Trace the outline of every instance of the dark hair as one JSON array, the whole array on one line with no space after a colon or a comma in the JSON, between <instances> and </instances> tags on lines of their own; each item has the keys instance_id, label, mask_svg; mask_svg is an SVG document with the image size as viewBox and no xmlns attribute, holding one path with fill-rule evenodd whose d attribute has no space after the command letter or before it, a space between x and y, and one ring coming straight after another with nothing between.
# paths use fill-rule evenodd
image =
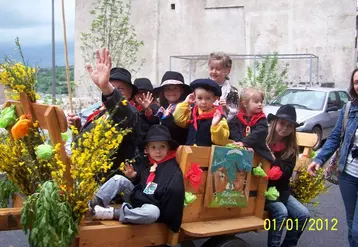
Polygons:
<instances>
[{"instance_id":1,"label":"dark hair","mask_svg":"<svg viewBox=\"0 0 358 247\"><path fill-rule=\"evenodd\" d=\"M352 101L356 101L358 99L358 95L355 90L354 87L354 76L357 71L358 73L358 68L357 68L352 72L351 77L350 84L349 93L352 98Z\"/></svg>"}]
</instances>

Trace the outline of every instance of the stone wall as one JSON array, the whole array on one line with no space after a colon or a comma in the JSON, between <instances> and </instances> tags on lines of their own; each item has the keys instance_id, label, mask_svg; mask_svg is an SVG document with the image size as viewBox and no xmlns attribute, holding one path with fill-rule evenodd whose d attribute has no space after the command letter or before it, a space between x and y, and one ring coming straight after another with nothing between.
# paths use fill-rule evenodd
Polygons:
<instances>
[{"instance_id":1,"label":"stone wall","mask_svg":"<svg viewBox=\"0 0 358 247\"><path fill-rule=\"evenodd\" d=\"M144 41L144 45L139 54L139 58L145 58L146 62L141 70L136 76L141 77L147 77L152 80L153 84L159 84L163 73L170 68L169 56L178 55L206 55L214 51L222 51L232 54L265 54L275 52L289 54L298 54L309 53L317 55L319 59L318 74L314 63L313 82L330 82L339 87L347 87L350 73L354 66L354 40L355 30L356 0L347 0L337 1L331 0L321 1L303 0L297 1L277 0L273 1L265 0L246 1L242 0L145 0L132 0L132 12L131 21L135 26L139 39ZM81 57L80 44L80 32L88 31L91 21L88 12L92 3L97 0L76 0L75 81L83 81L84 69L84 63ZM206 58L192 64L191 72L188 60L178 59L172 61L171 68L184 73L187 81L196 77L207 76L206 67ZM293 60L284 60L290 64L289 81L295 84L309 80L309 60ZM244 76L247 66L252 64L252 60L236 60L231 76L234 85ZM77 94L82 96L86 91L87 85L83 84L78 87Z\"/></svg>"}]
</instances>

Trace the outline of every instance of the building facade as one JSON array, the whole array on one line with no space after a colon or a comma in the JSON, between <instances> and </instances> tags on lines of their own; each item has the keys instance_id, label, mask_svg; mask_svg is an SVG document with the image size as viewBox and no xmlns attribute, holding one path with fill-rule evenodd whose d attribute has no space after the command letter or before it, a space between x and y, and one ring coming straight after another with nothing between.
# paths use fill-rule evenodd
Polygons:
<instances>
[{"instance_id":1,"label":"building facade","mask_svg":"<svg viewBox=\"0 0 358 247\"><path fill-rule=\"evenodd\" d=\"M170 56L185 55L207 55L214 51L223 51L230 54L271 54L275 52L282 54L313 54L319 57L319 64L312 64L310 60L295 59L284 61L290 64L289 69L289 80L294 83L307 82L309 77L309 62L314 69L313 82L326 83L334 83L336 87L348 87L350 74L354 67L355 61L356 0L348 0L336 1L332 0L322 1L302 0L298 1L288 0L255 0L251 1L235 0L132 0L132 10L131 21L135 27L139 40L143 40L144 44L139 53L139 57L146 60L145 64L136 76L141 77L148 77L155 84L159 84L164 71L171 69L184 73L187 80L197 77L207 76L205 59L192 61L181 59L172 59L170 64ZM81 32L88 31L92 20L88 12L92 8L91 4L98 0L76 0L76 7L75 78L76 81L83 81L84 69L84 62L81 56L80 43ZM244 76L247 66L253 61L239 60L234 62L231 80L235 84ZM79 96L85 93L85 86L79 85L77 92Z\"/></svg>"}]
</instances>

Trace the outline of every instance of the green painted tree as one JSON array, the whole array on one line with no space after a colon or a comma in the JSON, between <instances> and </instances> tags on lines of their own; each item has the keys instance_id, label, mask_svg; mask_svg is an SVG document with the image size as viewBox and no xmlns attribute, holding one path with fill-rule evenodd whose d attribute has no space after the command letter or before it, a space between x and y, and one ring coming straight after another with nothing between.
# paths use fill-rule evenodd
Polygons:
<instances>
[{"instance_id":1,"label":"green painted tree","mask_svg":"<svg viewBox=\"0 0 358 247\"><path fill-rule=\"evenodd\" d=\"M277 53L275 53L274 56L266 56L264 60L258 61L256 60L254 64L254 68L249 66L247 70L247 74L244 80L239 82L240 88L253 87L258 88L262 90L265 94L265 103L269 102L275 97L282 92L288 87L286 82L288 69L288 64L285 64L283 68L279 68Z\"/></svg>"}]
</instances>

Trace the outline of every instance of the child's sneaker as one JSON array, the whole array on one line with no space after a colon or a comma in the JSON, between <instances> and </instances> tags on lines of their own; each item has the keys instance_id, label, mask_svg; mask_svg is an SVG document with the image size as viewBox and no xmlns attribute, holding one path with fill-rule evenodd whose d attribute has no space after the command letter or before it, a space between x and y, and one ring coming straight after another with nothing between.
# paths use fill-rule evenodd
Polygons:
<instances>
[{"instance_id":1,"label":"child's sneaker","mask_svg":"<svg viewBox=\"0 0 358 247\"><path fill-rule=\"evenodd\" d=\"M98 205L96 205L93 210L93 219L102 220L106 220L113 219L114 215L114 208L112 207L105 208Z\"/></svg>"}]
</instances>

